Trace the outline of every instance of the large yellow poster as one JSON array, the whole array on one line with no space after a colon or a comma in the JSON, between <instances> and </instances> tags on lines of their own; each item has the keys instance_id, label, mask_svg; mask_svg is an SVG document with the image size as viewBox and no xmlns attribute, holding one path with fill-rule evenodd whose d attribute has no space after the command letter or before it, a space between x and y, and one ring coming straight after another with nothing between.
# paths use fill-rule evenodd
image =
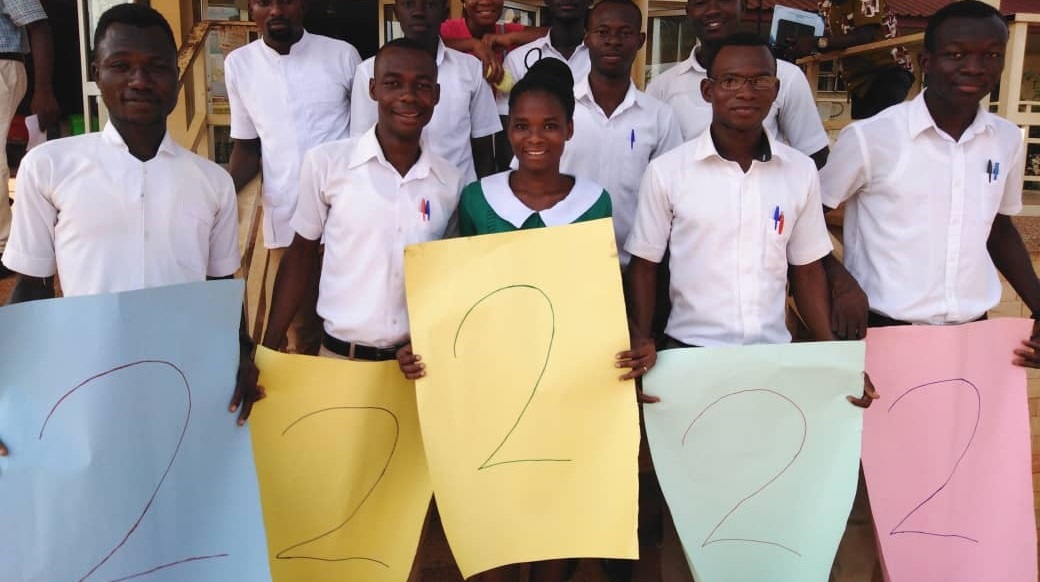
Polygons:
<instances>
[{"instance_id":1,"label":"large yellow poster","mask_svg":"<svg viewBox=\"0 0 1040 582\"><path fill-rule=\"evenodd\" d=\"M268 397L255 405L250 422L274 582L405 582L410 571L432 491L423 452L416 410L414 384L404 379L395 362L359 362L284 354L260 348L255 359Z\"/></svg>"},{"instance_id":2,"label":"large yellow poster","mask_svg":"<svg viewBox=\"0 0 1040 582\"><path fill-rule=\"evenodd\" d=\"M637 496L638 414L633 383L618 381L621 371L613 366L616 352L628 349L629 342L613 230L609 219L561 227L426 243L406 248L406 286L414 349L423 359L427 374L416 386L424 443L444 529L458 565L465 577L504 564L567 557L637 557Z\"/></svg>"}]
</instances>

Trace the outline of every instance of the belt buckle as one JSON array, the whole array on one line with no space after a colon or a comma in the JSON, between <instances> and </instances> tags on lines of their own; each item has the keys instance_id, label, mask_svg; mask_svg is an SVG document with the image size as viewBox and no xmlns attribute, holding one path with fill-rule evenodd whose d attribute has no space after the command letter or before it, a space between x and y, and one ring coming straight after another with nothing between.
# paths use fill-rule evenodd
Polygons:
<instances>
[{"instance_id":1,"label":"belt buckle","mask_svg":"<svg viewBox=\"0 0 1040 582\"><path fill-rule=\"evenodd\" d=\"M348 345L348 352L347 357L351 359L356 359L355 354L355 349L356 343L354 342L349 342Z\"/></svg>"}]
</instances>

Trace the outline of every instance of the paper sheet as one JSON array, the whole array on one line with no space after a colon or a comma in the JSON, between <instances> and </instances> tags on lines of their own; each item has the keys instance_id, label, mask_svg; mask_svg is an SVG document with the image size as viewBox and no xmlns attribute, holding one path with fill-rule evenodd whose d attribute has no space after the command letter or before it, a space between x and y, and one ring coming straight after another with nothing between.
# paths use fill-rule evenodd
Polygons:
<instances>
[{"instance_id":1,"label":"paper sheet","mask_svg":"<svg viewBox=\"0 0 1040 582\"><path fill-rule=\"evenodd\" d=\"M868 334L867 368L882 397L866 414L864 426L863 463L876 527L889 580L896 582L1035 582L1037 578L1037 546L1031 468L1030 434L1025 370L1011 365L1012 351L1030 334L1030 320L1001 319L956 326L908 326L871 329Z\"/></svg>"},{"instance_id":2,"label":"paper sheet","mask_svg":"<svg viewBox=\"0 0 1040 582\"><path fill-rule=\"evenodd\" d=\"M255 406L251 420L274 582L405 582L410 571L432 491L421 444L413 383L404 379L395 362L361 362L284 354L259 348L256 359L267 396Z\"/></svg>"},{"instance_id":3,"label":"paper sheet","mask_svg":"<svg viewBox=\"0 0 1040 582\"><path fill-rule=\"evenodd\" d=\"M846 394L862 394L864 350L862 342L828 342L724 348L689 348L664 351L644 382L644 392L661 397L661 402L643 406L655 469L697 582L767 581L772 582L825 582L850 511L858 477L862 411L846 401Z\"/></svg>"},{"instance_id":4,"label":"paper sheet","mask_svg":"<svg viewBox=\"0 0 1040 582\"><path fill-rule=\"evenodd\" d=\"M504 564L574 556L635 558L638 551L636 535L638 415L632 382L620 382L614 354L628 348L628 337L613 230L609 219L566 226L429 243L406 248L406 280L413 344L427 366L427 377L417 382L419 414L434 488L445 531L464 577Z\"/></svg>"},{"instance_id":5,"label":"paper sheet","mask_svg":"<svg viewBox=\"0 0 1040 582\"><path fill-rule=\"evenodd\" d=\"M242 281L216 281L126 293L31 302L0 308L0 436L12 451L0 463L0 578L6 582L114 581L140 578L152 582L270 581L258 493L248 428L240 428L226 408L233 390L238 358L238 329L243 289Z\"/></svg>"}]
</instances>

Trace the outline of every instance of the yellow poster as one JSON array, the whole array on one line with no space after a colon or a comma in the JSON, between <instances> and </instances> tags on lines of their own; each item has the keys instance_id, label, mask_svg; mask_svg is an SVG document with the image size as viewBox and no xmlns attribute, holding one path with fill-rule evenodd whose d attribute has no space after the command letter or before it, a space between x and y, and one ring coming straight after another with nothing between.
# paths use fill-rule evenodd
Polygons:
<instances>
[{"instance_id":1,"label":"yellow poster","mask_svg":"<svg viewBox=\"0 0 1040 582\"><path fill-rule=\"evenodd\" d=\"M395 362L360 362L284 354L260 348L255 356L267 397L255 405L250 421L273 578L275 582L405 582L411 568L432 491L420 437L413 383L404 379Z\"/></svg>"},{"instance_id":2,"label":"yellow poster","mask_svg":"<svg viewBox=\"0 0 1040 582\"><path fill-rule=\"evenodd\" d=\"M414 348L426 366L427 375L416 386L424 443L445 533L464 577L505 564L566 557L637 558L637 495L638 415L633 382L617 380L622 371L614 366L615 354L629 345L618 261L610 220L575 225L427 243L406 248L406 288Z\"/></svg>"}]
</instances>

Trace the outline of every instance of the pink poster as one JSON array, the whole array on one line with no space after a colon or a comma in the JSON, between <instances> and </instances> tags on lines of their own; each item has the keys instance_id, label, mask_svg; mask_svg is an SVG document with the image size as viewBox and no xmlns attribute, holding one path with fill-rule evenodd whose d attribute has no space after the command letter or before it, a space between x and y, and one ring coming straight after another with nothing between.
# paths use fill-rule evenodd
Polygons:
<instances>
[{"instance_id":1,"label":"pink poster","mask_svg":"<svg viewBox=\"0 0 1040 582\"><path fill-rule=\"evenodd\" d=\"M1013 351L1030 332L1031 320L999 319L958 326L910 326L870 329L867 340L867 369L881 396L865 414L862 459L887 581L895 582L1037 582L1037 542L1031 472L1030 430L1024 369L1012 365Z\"/></svg>"}]
</instances>

